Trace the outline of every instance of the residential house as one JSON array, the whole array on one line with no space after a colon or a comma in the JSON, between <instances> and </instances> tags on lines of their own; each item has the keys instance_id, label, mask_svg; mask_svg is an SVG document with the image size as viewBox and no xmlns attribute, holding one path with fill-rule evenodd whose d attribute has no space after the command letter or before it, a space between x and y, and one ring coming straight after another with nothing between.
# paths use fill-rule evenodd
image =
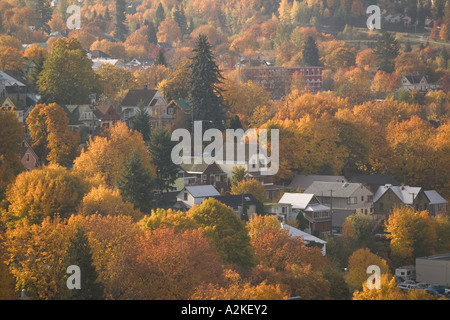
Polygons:
<instances>
[{"instance_id":1,"label":"residential house","mask_svg":"<svg viewBox=\"0 0 450 320\"><path fill-rule=\"evenodd\" d=\"M145 85L143 89L130 89L121 103L119 112L122 120L126 122L129 127L133 127L133 118L136 114L139 108L139 104L142 102L145 109L150 117L150 122L152 129L157 128L164 127L171 124L173 117L167 113L167 102L158 90L150 89L148 89Z\"/></svg>"},{"instance_id":2,"label":"residential house","mask_svg":"<svg viewBox=\"0 0 450 320\"><path fill-rule=\"evenodd\" d=\"M220 193L211 185L200 185L196 186L185 186L182 191L179 192L177 196L177 201L173 207L176 211L177 210L187 211L195 205L201 204L203 200L207 198L216 196L220 196Z\"/></svg>"},{"instance_id":3,"label":"residential house","mask_svg":"<svg viewBox=\"0 0 450 320\"><path fill-rule=\"evenodd\" d=\"M164 42L158 42L157 45L154 46L150 56L152 59L156 59L157 54L159 50L162 50L164 54L165 54L173 49L172 45L170 43Z\"/></svg>"},{"instance_id":4,"label":"residential house","mask_svg":"<svg viewBox=\"0 0 450 320\"><path fill-rule=\"evenodd\" d=\"M39 158L27 140L23 139L22 141L21 148L21 162L27 171L34 169L38 166L39 162Z\"/></svg>"},{"instance_id":5,"label":"residential house","mask_svg":"<svg viewBox=\"0 0 450 320\"><path fill-rule=\"evenodd\" d=\"M430 84L425 76L417 75L411 76L413 75L408 75L410 76L403 76L401 80L401 89L406 90L418 90L422 92L426 92L432 89L433 89L434 86Z\"/></svg>"},{"instance_id":6,"label":"residential house","mask_svg":"<svg viewBox=\"0 0 450 320\"><path fill-rule=\"evenodd\" d=\"M309 193L284 193L278 203L281 204L281 209L287 212L279 214L285 222L293 219L297 219L297 214L302 214L306 219L308 223L308 227L304 230L311 232L316 231L326 233L331 233L331 208L325 205L321 204L317 197L313 194Z\"/></svg>"},{"instance_id":7,"label":"residential house","mask_svg":"<svg viewBox=\"0 0 450 320\"><path fill-rule=\"evenodd\" d=\"M194 159L192 159L191 164L181 163L180 168L186 173L182 176L190 181L187 181L188 185L210 185L214 186L217 190L223 193L228 191L228 181L227 174L223 171L219 165L214 162L208 164L203 159L202 163L198 164L194 163Z\"/></svg>"},{"instance_id":8,"label":"residential house","mask_svg":"<svg viewBox=\"0 0 450 320\"><path fill-rule=\"evenodd\" d=\"M100 50L87 50L87 54L88 58L92 60L93 59L112 59L112 57L104 52Z\"/></svg>"},{"instance_id":9,"label":"residential house","mask_svg":"<svg viewBox=\"0 0 450 320\"><path fill-rule=\"evenodd\" d=\"M312 183L316 181L329 182L343 182L341 183L347 182L347 180L344 176L324 175L296 175L288 186L288 189L292 191L304 192Z\"/></svg>"},{"instance_id":10,"label":"residential house","mask_svg":"<svg viewBox=\"0 0 450 320\"><path fill-rule=\"evenodd\" d=\"M373 213L373 193L366 187L362 184L358 183L340 182L328 182L314 181L305 191L305 193L311 193L315 195L322 204L330 206L333 211L337 209L354 210L355 213L360 213L369 214Z\"/></svg>"},{"instance_id":11,"label":"residential house","mask_svg":"<svg viewBox=\"0 0 450 320\"><path fill-rule=\"evenodd\" d=\"M100 121L96 114L94 106L86 104L87 105L67 105L63 107L69 119L69 126L72 130L77 129L87 128L89 134L94 134L100 125Z\"/></svg>"},{"instance_id":12,"label":"residential house","mask_svg":"<svg viewBox=\"0 0 450 320\"><path fill-rule=\"evenodd\" d=\"M326 244L327 242L306 232L302 231L287 224L283 223L281 223L281 228L288 231L289 236L295 238L301 238L306 246L317 245L317 244L321 246L321 251L323 256L327 255L326 254Z\"/></svg>"},{"instance_id":13,"label":"residential house","mask_svg":"<svg viewBox=\"0 0 450 320\"><path fill-rule=\"evenodd\" d=\"M396 185L400 185L400 184L392 175L388 174L371 174L369 175L362 175L354 176L349 179L349 182L356 183L361 183L363 184L370 190L374 193L377 191L380 186L383 186L387 184Z\"/></svg>"},{"instance_id":14,"label":"residential house","mask_svg":"<svg viewBox=\"0 0 450 320\"><path fill-rule=\"evenodd\" d=\"M257 201L255 197L251 194L240 194L238 195L224 195L211 197L228 206L235 212L237 216L241 218L244 211L244 205L246 206L247 214L249 219L256 213L257 205Z\"/></svg>"},{"instance_id":15,"label":"residential house","mask_svg":"<svg viewBox=\"0 0 450 320\"><path fill-rule=\"evenodd\" d=\"M122 121L121 120L120 116L117 112L113 105L99 105L97 106L92 106L93 112L97 119L98 119L100 127L107 127L107 128L111 127L114 123Z\"/></svg>"},{"instance_id":16,"label":"residential house","mask_svg":"<svg viewBox=\"0 0 450 320\"><path fill-rule=\"evenodd\" d=\"M152 66L153 66L154 62L154 59L152 58L132 58L131 61L126 64L126 67L131 70L143 70L147 69Z\"/></svg>"},{"instance_id":17,"label":"residential house","mask_svg":"<svg viewBox=\"0 0 450 320\"><path fill-rule=\"evenodd\" d=\"M436 213L445 212L444 199L438 195L436 191L428 192L428 194L420 187L412 187L405 185L398 186L388 185L379 187L373 198L374 202L374 213L381 218L387 218L394 208L398 208L404 206L408 206L417 210L429 210L431 214L431 210ZM430 210L430 202L433 202L433 208ZM429 201L431 197L432 201Z\"/></svg>"},{"instance_id":18,"label":"residential house","mask_svg":"<svg viewBox=\"0 0 450 320\"><path fill-rule=\"evenodd\" d=\"M180 128L190 128L190 124L192 123L191 112L191 108L187 99L176 99L175 100L171 100L167 106L167 114L173 117L173 122L172 120L171 126L172 130Z\"/></svg>"},{"instance_id":19,"label":"residential house","mask_svg":"<svg viewBox=\"0 0 450 320\"><path fill-rule=\"evenodd\" d=\"M13 77L4 71L0 71L0 98L4 97L9 98L14 103L17 108L25 108L27 105L27 92L28 90L26 85L22 82Z\"/></svg>"},{"instance_id":20,"label":"residential house","mask_svg":"<svg viewBox=\"0 0 450 320\"><path fill-rule=\"evenodd\" d=\"M434 216L438 214L442 214L446 213L446 209L447 201L438 193L434 190L427 190L425 191L424 192L426 197L429 201L428 206L428 210L431 215Z\"/></svg>"},{"instance_id":21,"label":"residential house","mask_svg":"<svg viewBox=\"0 0 450 320\"><path fill-rule=\"evenodd\" d=\"M92 58L91 60L93 63L92 67L94 70L103 68L102 67L102 65L107 64L112 65L118 67L125 68L125 64L121 59L107 58Z\"/></svg>"},{"instance_id":22,"label":"residential house","mask_svg":"<svg viewBox=\"0 0 450 320\"><path fill-rule=\"evenodd\" d=\"M0 97L0 109L3 109L15 111L17 115L18 119L18 120L20 123L24 123L24 115L25 111L24 108L19 105L18 108L16 105L10 98L6 97Z\"/></svg>"}]
</instances>

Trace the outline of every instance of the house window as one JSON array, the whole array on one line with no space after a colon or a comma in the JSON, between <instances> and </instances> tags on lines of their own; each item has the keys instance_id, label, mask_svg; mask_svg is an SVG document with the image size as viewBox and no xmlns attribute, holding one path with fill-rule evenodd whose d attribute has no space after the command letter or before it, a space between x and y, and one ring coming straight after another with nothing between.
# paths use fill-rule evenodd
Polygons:
<instances>
[{"instance_id":1,"label":"house window","mask_svg":"<svg viewBox=\"0 0 450 320\"><path fill-rule=\"evenodd\" d=\"M184 200L187 201L188 199L188 193L186 192L184 192Z\"/></svg>"},{"instance_id":2,"label":"house window","mask_svg":"<svg viewBox=\"0 0 450 320\"><path fill-rule=\"evenodd\" d=\"M202 177L203 181L207 181L207 175L203 174L205 175L202 175Z\"/></svg>"},{"instance_id":3,"label":"house window","mask_svg":"<svg viewBox=\"0 0 450 320\"><path fill-rule=\"evenodd\" d=\"M373 197L374 196L370 195L368 197L368 202L373 202Z\"/></svg>"},{"instance_id":4,"label":"house window","mask_svg":"<svg viewBox=\"0 0 450 320\"><path fill-rule=\"evenodd\" d=\"M347 204L352 205L352 204L356 204L357 202L357 197L349 197L347 200Z\"/></svg>"},{"instance_id":5,"label":"house window","mask_svg":"<svg viewBox=\"0 0 450 320\"><path fill-rule=\"evenodd\" d=\"M287 213L287 208L286 207L282 207L282 213L284 213L282 214Z\"/></svg>"},{"instance_id":6,"label":"house window","mask_svg":"<svg viewBox=\"0 0 450 320\"><path fill-rule=\"evenodd\" d=\"M364 202L364 196L361 196L361 202Z\"/></svg>"},{"instance_id":7,"label":"house window","mask_svg":"<svg viewBox=\"0 0 450 320\"><path fill-rule=\"evenodd\" d=\"M220 182L220 177L221 176L217 175L214 177L216 178L216 182Z\"/></svg>"},{"instance_id":8,"label":"house window","mask_svg":"<svg viewBox=\"0 0 450 320\"><path fill-rule=\"evenodd\" d=\"M27 152L26 157L26 162L29 162L30 160L30 156Z\"/></svg>"}]
</instances>

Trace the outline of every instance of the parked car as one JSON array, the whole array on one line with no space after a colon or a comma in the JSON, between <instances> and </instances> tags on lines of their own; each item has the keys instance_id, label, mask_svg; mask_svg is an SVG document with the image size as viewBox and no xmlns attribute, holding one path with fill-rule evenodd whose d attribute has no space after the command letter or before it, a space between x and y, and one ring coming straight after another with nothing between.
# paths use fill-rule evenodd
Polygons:
<instances>
[{"instance_id":1,"label":"parked car","mask_svg":"<svg viewBox=\"0 0 450 320\"><path fill-rule=\"evenodd\" d=\"M446 295L450 295L450 288L446 287L448 288L445 288L444 294Z\"/></svg>"},{"instance_id":2,"label":"parked car","mask_svg":"<svg viewBox=\"0 0 450 320\"><path fill-rule=\"evenodd\" d=\"M424 290L426 291L426 292L432 295L434 295L440 298L442 297L446 297L444 295L433 289L428 288Z\"/></svg>"},{"instance_id":3,"label":"parked car","mask_svg":"<svg viewBox=\"0 0 450 320\"><path fill-rule=\"evenodd\" d=\"M403 291L405 292L409 291L409 290L414 288L415 284L415 282L411 280L406 280L408 281L405 281L399 284L399 288Z\"/></svg>"},{"instance_id":4,"label":"parked car","mask_svg":"<svg viewBox=\"0 0 450 320\"><path fill-rule=\"evenodd\" d=\"M417 283L413 285L413 288L419 290L424 290L429 287L429 284L425 283Z\"/></svg>"},{"instance_id":5,"label":"parked car","mask_svg":"<svg viewBox=\"0 0 450 320\"><path fill-rule=\"evenodd\" d=\"M430 285L429 285L427 289L435 290L436 291L440 294L444 294L445 292L446 287L441 285L436 284L432 284Z\"/></svg>"}]
</instances>

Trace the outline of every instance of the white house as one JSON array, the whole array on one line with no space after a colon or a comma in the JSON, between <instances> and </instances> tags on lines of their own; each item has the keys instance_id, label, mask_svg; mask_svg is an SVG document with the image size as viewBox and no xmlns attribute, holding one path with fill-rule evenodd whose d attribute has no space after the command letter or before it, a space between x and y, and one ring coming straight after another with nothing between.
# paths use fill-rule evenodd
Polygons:
<instances>
[{"instance_id":1,"label":"white house","mask_svg":"<svg viewBox=\"0 0 450 320\"><path fill-rule=\"evenodd\" d=\"M200 204L205 199L211 197L220 196L220 193L211 185L199 185L195 186L185 186L182 191L178 193L177 198L177 202L175 205L175 209L190 209L192 206Z\"/></svg>"},{"instance_id":2,"label":"white house","mask_svg":"<svg viewBox=\"0 0 450 320\"><path fill-rule=\"evenodd\" d=\"M281 224L281 228L288 231L289 235L290 236L294 238L298 237L303 239L304 243L308 246L314 242L322 245L322 255L325 256L326 254L326 244L327 242L308 233L300 230L289 225L282 223Z\"/></svg>"}]
</instances>

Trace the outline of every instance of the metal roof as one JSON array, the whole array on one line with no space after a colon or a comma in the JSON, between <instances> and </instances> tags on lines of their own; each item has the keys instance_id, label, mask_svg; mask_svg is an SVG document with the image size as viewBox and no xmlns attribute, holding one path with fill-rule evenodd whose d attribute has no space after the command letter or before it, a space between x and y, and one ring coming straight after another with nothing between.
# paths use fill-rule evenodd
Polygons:
<instances>
[{"instance_id":1,"label":"metal roof","mask_svg":"<svg viewBox=\"0 0 450 320\"><path fill-rule=\"evenodd\" d=\"M186 186L185 189L187 191L195 198L209 197L216 196L220 196L220 193L211 185L201 185L197 186Z\"/></svg>"}]
</instances>

